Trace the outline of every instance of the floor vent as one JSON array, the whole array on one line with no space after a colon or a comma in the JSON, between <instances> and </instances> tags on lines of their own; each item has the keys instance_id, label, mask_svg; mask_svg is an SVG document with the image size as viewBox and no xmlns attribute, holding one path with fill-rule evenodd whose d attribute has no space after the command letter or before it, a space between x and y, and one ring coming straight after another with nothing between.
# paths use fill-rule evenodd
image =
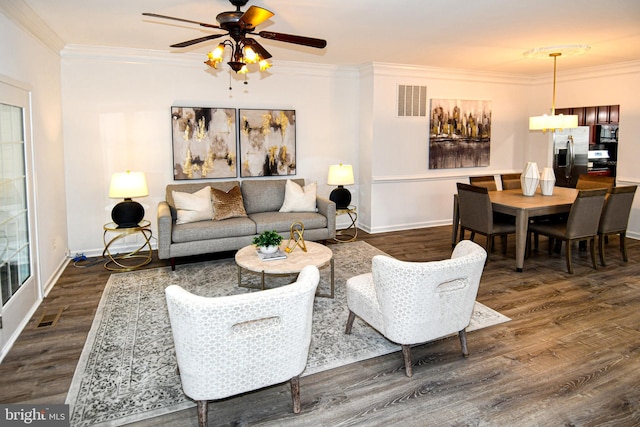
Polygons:
<instances>
[{"instance_id":1,"label":"floor vent","mask_svg":"<svg viewBox=\"0 0 640 427\"><path fill-rule=\"evenodd\" d=\"M427 86L402 85L398 85L397 114L400 117L425 117L427 114L426 108L427 102Z\"/></svg>"},{"instance_id":2,"label":"floor vent","mask_svg":"<svg viewBox=\"0 0 640 427\"><path fill-rule=\"evenodd\" d=\"M37 325L38 328L45 327L54 327L61 316L62 312L64 311L66 307L63 307L54 312L49 311L45 311L40 318Z\"/></svg>"}]
</instances>

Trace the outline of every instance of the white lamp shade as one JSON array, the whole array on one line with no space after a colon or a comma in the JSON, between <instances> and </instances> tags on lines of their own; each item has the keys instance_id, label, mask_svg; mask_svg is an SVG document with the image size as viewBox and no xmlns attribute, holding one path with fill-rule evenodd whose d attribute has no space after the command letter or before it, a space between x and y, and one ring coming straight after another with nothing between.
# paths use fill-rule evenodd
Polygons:
<instances>
[{"instance_id":1,"label":"white lamp shade","mask_svg":"<svg viewBox=\"0 0 640 427\"><path fill-rule=\"evenodd\" d=\"M123 198L123 199L148 196L148 189L146 179L143 172L136 172L126 171L128 172L115 173L112 175L109 193L109 198Z\"/></svg>"},{"instance_id":2,"label":"white lamp shade","mask_svg":"<svg viewBox=\"0 0 640 427\"><path fill-rule=\"evenodd\" d=\"M529 130L542 130L544 131L549 130L551 131L565 129L569 129L578 127L578 115L565 115L561 114L557 115L545 115L539 116L534 116L529 118Z\"/></svg>"},{"instance_id":3,"label":"white lamp shade","mask_svg":"<svg viewBox=\"0 0 640 427\"><path fill-rule=\"evenodd\" d=\"M337 186L352 185L354 184L354 178L352 165L346 165L341 164L337 165L331 165L329 169L327 181L328 185L333 185Z\"/></svg>"}]
</instances>

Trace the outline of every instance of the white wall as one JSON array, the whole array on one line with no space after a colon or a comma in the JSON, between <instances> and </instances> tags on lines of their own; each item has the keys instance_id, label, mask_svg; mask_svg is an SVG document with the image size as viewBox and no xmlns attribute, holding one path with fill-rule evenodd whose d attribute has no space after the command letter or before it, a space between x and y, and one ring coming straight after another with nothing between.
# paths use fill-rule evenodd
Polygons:
<instances>
[{"instance_id":1,"label":"white wall","mask_svg":"<svg viewBox=\"0 0 640 427\"><path fill-rule=\"evenodd\" d=\"M529 97L531 79L515 76L380 64L373 64L368 73L372 75L371 89L373 96L372 130L369 138L371 146L371 204L365 211L371 213L361 225L370 232L378 232L441 225L451 223L452 194L456 191L455 183L459 181L468 182L468 175L496 174L521 170L524 163L524 149L527 139L527 103L522 101ZM429 117L397 117L397 88L399 84L427 86L427 98L483 100L491 100L492 120L492 129L490 163L489 167L473 168L428 170Z\"/></svg>"},{"instance_id":2,"label":"white wall","mask_svg":"<svg viewBox=\"0 0 640 427\"><path fill-rule=\"evenodd\" d=\"M34 210L36 217L35 239L37 252L40 285L45 293L55 283L55 279L65 261L65 251L68 246L67 239L64 169L61 98L61 82L60 60L58 54L8 19L4 14L0 14L0 74L19 82L30 89L32 98L32 134L36 205Z\"/></svg>"},{"instance_id":3,"label":"white wall","mask_svg":"<svg viewBox=\"0 0 640 427\"><path fill-rule=\"evenodd\" d=\"M132 50L128 51L68 46L62 51L62 69L66 172L68 199L69 244L72 251L99 255L103 250L102 225L110 220L110 211L115 201L108 198L109 180L113 172L129 170L145 171L149 187L149 196L139 200L146 207L146 219L150 220L155 236L157 203L165 198L165 186L173 181L170 107L174 105L238 108L279 108L297 110L296 145L297 176L319 183L319 193L328 196L332 188L325 185L328 166L339 162L357 165L358 105L358 83L356 70L329 67L275 62L267 78L252 73L246 86L241 81L232 83L233 90L229 91L229 73L225 67L217 73L209 74L201 56L188 54L175 55Z\"/></svg>"},{"instance_id":4,"label":"white wall","mask_svg":"<svg viewBox=\"0 0 640 427\"><path fill-rule=\"evenodd\" d=\"M551 78L545 75L539 78L381 64L371 64L356 68L323 66L276 62L267 78L251 75L248 86L234 81L229 92L229 73L225 70L213 74L207 71L198 55L186 54L174 55L144 51L67 46L62 53L62 69L69 244L72 251L98 255L103 249L102 225L110 220L110 211L114 201L107 198L110 175L115 171L142 170L147 174L150 196L140 200L145 206L154 231L156 206L164 197L164 187L173 181L171 152L170 109L171 105L246 108L288 108L297 111L297 176L318 182L321 194L328 195L331 190L326 184L326 171L330 164L342 162L354 165L357 181L350 189L359 213L359 225L370 233L447 224L451 222L451 199L457 181L467 181L469 176L520 171L527 161L536 161L540 165L548 164L551 135L528 131L528 117L549 111L551 96ZM396 88L398 84L427 85L428 98L492 100L492 125L491 163L488 167L441 170L428 170L428 118L396 118ZM638 83L637 63L624 67L568 73L558 80L558 106L621 104L621 136L636 132L639 103L625 88ZM638 176L627 157L620 165L618 174L629 182L638 182ZM634 211L630 235L640 235L639 215ZM630 141L620 152L639 158L637 150ZM601 85L608 89L591 89Z\"/></svg>"}]
</instances>

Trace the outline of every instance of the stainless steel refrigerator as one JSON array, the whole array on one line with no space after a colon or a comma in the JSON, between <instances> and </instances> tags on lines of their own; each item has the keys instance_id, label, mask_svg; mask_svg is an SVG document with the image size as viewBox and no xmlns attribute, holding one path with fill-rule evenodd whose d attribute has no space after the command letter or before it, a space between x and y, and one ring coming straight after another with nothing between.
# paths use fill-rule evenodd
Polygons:
<instances>
[{"instance_id":1,"label":"stainless steel refrigerator","mask_svg":"<svg viewBox=\"0 0 640 427\"><path fill-rule=\"evenodd\" d=\"M588 165L589 135L589 126L578 126L580 127L554 132L554 170L557 186L570 187L575 188L579 175L587 173Z\"/></svg>"}]
</instances>

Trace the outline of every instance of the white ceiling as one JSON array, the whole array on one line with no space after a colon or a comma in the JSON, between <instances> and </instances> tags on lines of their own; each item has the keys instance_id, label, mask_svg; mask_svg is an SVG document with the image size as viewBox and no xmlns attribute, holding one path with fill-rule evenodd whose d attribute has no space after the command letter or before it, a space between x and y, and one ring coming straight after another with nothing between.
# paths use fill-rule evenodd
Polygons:
<instances>
[{"instance_id":1,"label":"white ceiling","mask_svg":"<svg viewBox=\"0 0 640 427\"><path fill-rule=\"evenodd\" d=\"M327 47L321 50L268 40L258 39L273 56L274 65L279 60L347 65L356 65L374 62L466 69L527 75L551 73L553 68L551 59L533 59L524 57L523 52L533 48L573 44L588 44L592 48L584 55L558 58L558 71L640 60L640 0L334 0L251 0L242 10L254 5L271 10L276 15L256 29L327 39ZM141 16L144 11L216 24L215 15L235 8L226 0L12 0L27 3L66 44L150 49L171 52L208 52L218 41L205 42L185 49L171 49L168 45L214 33L195 25Z\"/></svg>"}]
</instances>

